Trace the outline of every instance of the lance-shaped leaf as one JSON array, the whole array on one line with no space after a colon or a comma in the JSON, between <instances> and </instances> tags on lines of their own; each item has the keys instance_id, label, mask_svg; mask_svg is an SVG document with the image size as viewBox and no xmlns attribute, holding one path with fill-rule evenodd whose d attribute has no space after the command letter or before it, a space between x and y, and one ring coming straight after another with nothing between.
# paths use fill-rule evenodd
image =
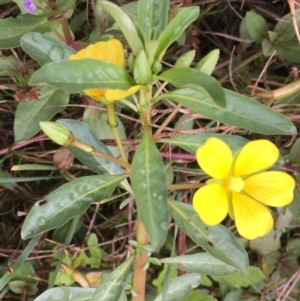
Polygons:
<instances>
[{"instance_id":1,"label":"lance-shaped leaf","mask_svg":"<svg viewBox=\"0 0 300 301\"><path fill-rule=\"evenodd\" d=\"M23 225L21 235L23 239L27 239L41 233L60 227L75 216L83 214L93 202L101 201L103 199L110 197L117 185L127 176L97 175L79 178L61 186L49 194L45 199L41 200L34 204L26 218Z\"/></svg>"},{"instance_id":2,"label":"lance-shaped leaf","mask_svg":"<svg viewBox=\"0 0 300 301\"><path fill-rule=\"evenodd\" d=\"M179 301L183 300L189 296L193 289L199 286L201 280L201 276L200 274L190 273L191 274L186 274L182 276L178 277L169 284L167 292L166 297L167 298L163 299L163 293L159 294L154 300L155 301Z\"/></svg>"},{"instance_id":3,"label":"lance-shaped leaf","mask_svg":"<svg viewBox=\"0 0 300 301\"><path fill-rule=\"evenodd\" d=\"M67 105L69 101L69 94L61 90L56 89L51 87L41 87L40 92L39 100L26 102L22 101L19 103L15 115L14 126L15 142L23 141L30 138L40 131L39 122L42 121L48 121L58 113L64 110L64 105Z\"/></svg>"},{"instance_id":4,"label":"lance-shaped leaf","mask_svg":"<svg viewBox=\"0 0 300 301\"><path fill-rule=\"evenodd\" d=\"M79 121L75 120L61 119L56 122L65 126L70 129L75 138L81 141L94 148L94 149L106 154L111 155L110 150L98 139L96 135L89 126L84 122ZM114 162L110 161L90 153L88 153L77 148L70 146L66 148L75 155L75 157L93 171L99 174L103 173L112 174L122 174L123 172L122 168Z\"/></svg>"},{"instance_id":5,"label":"lance-shaped leaf","mask_svg":"<svg viewBox=\"0 0 300 301\"><path fill-rule=\"evenodd\" d=\"M234 236L227 228L221 225L213 226L208 226L201 221L198 214L193 210L192 206L184 203L168 200L170 214L173 218L180 229L198 245L202 247L207 252L216 258L229 265L237 268L246 273L248 266L248 256L245 250L243 249Z\"/></svg>"},{"instance_id":6,"label":"lance-shaped leaf","mask_svg":"<svg viewBox=\"0 0 300 301\"><path fill-rule=\"evenodd\" d=\"M47 290L37 297L34 301L40 301L59 300L63 300L65 301L69 300L76 301L84 301L89 300L95 291L95 289L93 288L70 287L56 287Z\"/></svg>"},{"instance_id":7,"label":"lance-shaped leaf","mask_svg":"<svg viewBox=\"0 0 300 301\"><path fill-rule=\"evenodd\" d=\"M249 130L255 132L267 135L277 134L294 135L297 131L295 127L291 121L283 115L278 113L267 107L249 98L234 92L227 90L225 91L226 99L226 107L220 107L213 102L202 93L191 89L188 88L184 89L180 89L174 92L164 94L164 96L186 106L196 113L202 114L210 119Z\"/></svg>"},{"instance_id":8,"label":"lance-shaped leaf","mask_svg":"<svg viewBox=\"0 0 300 301\"><path fill-rule=\"evenodd\" d=\"M201 274L216 276L224 276L233 272L235 268L226 264L218 259L207 253L198 253L196 254L179 256L162 259L160 261L163 263L168 264L174 266L178 269L188 272L200 273Z\"/></svg>"},{"instance_id":9,"label":"lance-shaped leaf","mask_svg":"<svg viewBox=\"0 0 300 301\"><path fill-rule=\"evenodd\" d=\"M132 185L133 189L139 217L144 225L149 236L152 248L155 250L159 249L165 241L167 235L168 225L167 187L163 162L159 152L155 144L148 135L145 134L133 158L131 174Z\"/></svg>"},{"instance_id":10,"label":"lance-shaped leaf","mask_svg":"<svg viewBox=\"0 0 300 301\"><path fill-rule=\"evenodd\" d=\"M59 61L63 60L67 60L71 55L76 53L75 50L62 43L51 38L36 32L31 32L22 36L20 41L20 45L23 50L30 55L30 57L37 61L41 66L47 63Z\"/></svg>"},{"instance_id":11,"label":"lance-shaped leaf","mask_svg":"<svg viewBox=\"0 0 300 301\"><path fill-rule=\"evenodd\" d=\"M114 271L105 277L99 287L98 287L89 301L115 301L119 299L128 281L128 277L134 257L131 257L122 264L117 267Z\"/></svg>"},{"instance_id":12,"label":"lance-shaped leaf","mask_svg":"<svg viewBox=\"0 0 300 301\"><path fill-rule=\"evenodd\" d=\"M244 138L240 136L227 135L215 133L199 133L201 134L189 135L182 135L175 137L167 138L163 138L158 140L159 143L166 143L170 144L175 145L183 149L192 154L195 154L198 148L204 144L208 138L213 137L219 138L229 145L232 151L235 152L241 149L248 141Z\"/></svg>"},{"instance_id":13,"label":"lance-shaped leaf","mask_svg":"<svg viewBox=\"0 0 300 301\"><path fill-rule=\"evenodd\" d=\"M138 20L139 28L143 35L145 40L154 40L158 38L161 32L165 29L167 22L168 11L169 5L169 0L139 0L138 3Z\"/></svg>"},{"instance_id":14,"label":"lance-shaped leaf","mask_svg":"<svg viewBox=\"0 0 300 301\"><path fill-rule=\"evenodd\" d=\"M226 107L226 102L225 91L217 80L211 76L204 73L199 70L190 68L178 67L180 68L174 68L167 70L157 77L161 80L167 81L172 83L176 87L181 87L185 86L192 85L198 86L204 88L211 97L216 104L222 107ZM188 88L194 88L189 86Z\"/></svg>"},{"instance_id":15,"label":"lance-shaped leaf","mask_svg":"<svg viewBox=\"0 0 300 301\"><path fill-rule=\"evenodd\" d=\"M88 58L84 59L78 60L70 60L50 63L43 66L33 74L29 81L29 85L43 85L47 84L71 93L80 92L87 89L99 89L103 88L112 89L119 89L124 90L128 89L134 85L134 81L130 75L122 68L116 65L104 61Z\"/></svg>"},{"instance_id":16,"label":"lance-shaped leaf","mask_svg":"<svg viewBox=\"0 0 300 301\"><path fill-rule=\"evenodd\" d=\"M71 146L66 147L76 158L90 169L96 173L100 174L105 173L105 174L118 175L124 173L122 169L119 165L114 162L105 159L99 156L92 154ZM110 150L101 142L91 128L84 122L79 121L75 120L61 119L57 121L57 122L65 126L72 131L75 138L83 142L97 150L108 155L112 155ZM126 179L121 182L121 186L127 191L132 192L131 187Z\"/></svg>"},{"instance_id":17,"label":"lance-shaped leaf","mask_svg":"<svg viewBox=\"0 0 300 301\"><path fill-rule=\"evenodd\" d=\"M33 31L42 30L43 26L49 24L49 21L47 17L43 16L28 15L24 15L17 18L9 18L0 20L0 49L11 48L20 46L20 39L25 33Z\"/></svg>"},{"instance_id":18,"label":"lance-shaped leaf","mask_svg":"<svg viewBox=\"0 0 300 301\"><path fill-rule=\"evenodd\" d=\"M134 25L134 24L130 18L120 7L113 3L109 1L100 1L101 5L106 9L113 18L123 33L134 54L138 54L143 48L143 44Z\"/></svg>"},{"instance_id":19,"label":"lance-shaped leaf","mask_svg":"<svg viewBox=\"0 0 300 301\"><path fill-rule=\"evenodd\" d=\"M159 44L155 55L158 60L162 59L168 47L180 37L184 31L192 22L198 18L199 14L199 9L198 5L193 7L186 7L179 10L177 15L173 18L167 26L162 32L159 37Z\"/></svg>"}]
</instances>

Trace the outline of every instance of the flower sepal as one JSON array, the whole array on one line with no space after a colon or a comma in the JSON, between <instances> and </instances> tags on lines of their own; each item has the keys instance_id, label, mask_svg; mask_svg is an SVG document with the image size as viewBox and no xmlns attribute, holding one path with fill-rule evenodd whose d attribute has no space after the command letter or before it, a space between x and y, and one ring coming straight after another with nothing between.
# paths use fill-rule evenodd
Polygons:
<instances>
[{"instance_id":1,"label":"flower sepal","mask_svg":"<svg viewBox=\"0 0 300 301\"><path fill-rule=\"evenodd\" d=\"M55 122L45 121L43 121L39 123L40 127L46 136L47 136L53 141L58 144L62 146L64 146L68 145L71 140L72 140L73 136L70 130L66 127L62 125Z\"/></svg>"}]
</instances>

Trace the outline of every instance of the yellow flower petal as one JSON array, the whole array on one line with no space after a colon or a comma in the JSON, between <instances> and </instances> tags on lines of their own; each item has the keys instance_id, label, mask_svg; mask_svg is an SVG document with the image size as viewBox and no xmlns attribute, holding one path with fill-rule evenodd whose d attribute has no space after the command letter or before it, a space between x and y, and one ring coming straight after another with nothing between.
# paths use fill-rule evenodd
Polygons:
<instances>
[{"instance_id":1,"label":"yellow flower petal","mask_svg":"<svg viewBox=\"0 0 300 301\"><path fill-rule=\"evenodd\" d=\"M236 161L234 165L234 169L233 176L240 176L249 174L261 171L266 169L272 166L277 160L279 156L279 151L277 147L270 141L261 139L262 140L257 140L249 142L244 146L238 154Z\"/></svg>"},{"instance_id":2,"label":"yellow flower petal","mask_svg":"<svg viewBox=\"0 0 300 301\"><path fill-rule=\"evenodd\" d=\"M227 194L224 186L217 184L213 183L213 184L206 185L198 190L196 192L193 197L193 206L194 210L198 213L202 221L208 225L214 225L218 224L223 221L226 216L228 212L228 203Z\"/></svg>"},{"instance_id":3,"label":"yellow flower petal","mask_svg":"<svg viewBox=\"0 0 300 301\"><path fill-rule=\"evenodd\" d=\"M116 100L121 100L137 92L140 88L140 86L139 85L131 87L127 90L113 89L115 90L109 89L106 90L104 95L105 99L109 102L118 101Z\"/></svg>"},{"instance_id":4,"label":"yellow flower petal","mask_svg":"<svg viewBox=\"0 0 300 301\"><path fill-rule=\"evenodd\" d=\"M92 58L108 62L116 65L123 68L124 66L124 50L122 45L119 40L114 39L112 39L106 42L100 42L90 45L87 47L81 50L77 53L73 55L71 55L69 59L73 60L76 59Z\"/></svg>"},{"instance_id":5,"label":"yellow flower petal","mask_svg":"<svg viewBox=\"0 0 300 301\"><path fill-rule=\"evenodd\" d=\"M234 214L235 221L237 229L240 235L244 237L249 240L255 239L255 238L266 235L272 229L273 225L273 219L267 207L254 200L247 196L239 193L232 192L232 203Z\"/></svg>"},{"instance_id":6,"label":"yellow flower petal","mask_svg":"<svg viewBox=\"0 0 300 301\"><path fill-rule=\"evenodd\" d=\"M86 89L88 90L84 90L85 94L86 94L91 97L98 101L100 101L103 96L105 92L105 90L101 89Z\"/></svg>"},{"instance_id":7,"label":"yellow flower petal","mask_svg":"<svg viewBox=\"0 0 300 301\"><path fill-rule=\"evenodd\" d=\"M295 182L293 178L289 175L283 172L277 171L270 171L253 175L248 178L244 180L245 184L244 191L252 197L262 203L266 205L277 207L284 206L290 203L293 199L293 193L295 186Z\"/></svg>"},{"instance_id":8,"label":"yellow flower petal","mask_svg":"<svg viewBox=\"0 0 300 301\"><path fill-rule=\"evenodd\" d=\"M232 158L232 153L228 145L221 140L213 137L208 139L204 145L197 150L196 155L197 161L201 169L206 173L212 177L216 179L222 180L227 178L230 171L233 159Z\"/></svg>"}]
</instances>

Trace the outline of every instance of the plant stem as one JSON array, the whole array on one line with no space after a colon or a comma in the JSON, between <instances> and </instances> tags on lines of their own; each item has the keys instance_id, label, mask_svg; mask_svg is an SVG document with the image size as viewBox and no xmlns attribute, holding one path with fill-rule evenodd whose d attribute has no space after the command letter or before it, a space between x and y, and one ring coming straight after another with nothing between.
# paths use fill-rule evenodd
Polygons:
<instances>
[{"instance_id":1,"label":"plant stem","mask_svg":"<svg viewBox=\"0 0 300 301\"><path fill-rule=\"evenodd\" d=\"M154 134L153 137L154 140L157 139L160 134L169 123L175 116L182 106L181 104L178 104L175 108L171 113L160 126Z\"/></svg>"},{"instance_id":2,"label":"plant stem","mask_svg":"<svg viewBox=\"0 0 300 301\"><path fill-rule=\"evenodd\" d=\"M136 257L135 262L133 278L133 288L137 294L137 296L133 296L132 301L145 301L146 272L143 268L147 262L148 255L146 251L143 251L141 257ZM151 135L151 110L152 106L151 104L152 92L152 88L147 89L147 87L143 87L140 91L139 105L141 112L141 119L143 127L143 136L147 135ZM144 246L148 244L148 235L142 222L138 217L137 222L137 241L140 246Z\"/></svg>"},{"instance_id":3,"label":"plant stem","mask_svg":"<svg viewBox=\"0 0 300 301\"><path fill-rule=\"evenodd\" d=\"M142 270L147 261L147 252L143 251L142 255L135 260L135 264L133 278L133 288L137 294L138 295L134 297L133 296L132 301L144 301L145 299L145 292L146 274L146 270ZM148 236L144 227L144 226L139 218L138 220L137 227L137 241L139 245L143 246L148 244Z\"/></svg>"},{"instance_id":4,"label":"plant stem","mask_svg":"<svg viewBox=\"0 0 300 301\"><path fill-rule=\"evenodd\" d=\"M127 162L125 162L107 154L101 152L92 147L93 146L88 145L81 141L73 137L68 143L69 144L64 146L72 146L82 150L88 153L101 157L110 161L114 162L119 165L126 168L126 169L130 169L131 167L131 165Z\"/></svg>"},{"instance_id":5,"label":"plant stem","mask_svg":"<svg viewBox=\"0 0 300 301\"><path fill-rule=\"evenodd\" d=\"M61 27L62 27L65 39L67 45L72 45L74 41L73 37L72 36L70 28L67 20L66 19L62 19L64 20L61 20Z\"/></svg>"},{"instance_id":6,"label":"plant stem","mask_svg":"<svg viewBox=\"0 0 300 301\"><path fill-rule=\"evenodd\" d=\"M168 186L168 190L172 190L187 189L196 189L201 187L205 185L206 184L200 183L180 183L178 184L173 184Z\"/></svg>"},{"instance_id":7,"label":"plant stem","mask_svg":"<svg viewBox=\"0 0 300 301\"><path fill-rule=\"evenodd\" d=\"M114 104L109 104L105 107L107 108L107 113L108 123L111 128L113 133L118 147L123 161L127 163L128 163L127 157L124 151L123 145L119 135L118 129L118 125L116 121L115 116Z\"/></svg>"}]
</instances>

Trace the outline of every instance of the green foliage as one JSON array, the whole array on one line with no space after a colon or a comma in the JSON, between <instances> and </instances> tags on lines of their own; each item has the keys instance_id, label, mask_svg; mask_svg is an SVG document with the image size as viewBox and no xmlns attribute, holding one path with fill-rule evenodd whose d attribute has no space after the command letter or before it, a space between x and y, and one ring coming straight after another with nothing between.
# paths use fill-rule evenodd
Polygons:
<instances>
[{"instance_id":1,"label":"green foliage","mask_svg":"<svg viewBox=\"0 0 300 301\"><path fill-rule=\"evenodd\" d=\"M246 272L248 268L248 257L245 251L227 228L221 225L210 227L204 224L200 219L197 213L193 209L191 205L169 200L169 206L170 214L178 225L195 243L203 248L208 253L227 264L237 268L244 272Z\"/></svg>"},{"instance_id":2,"label":"green foliage","mask_svg":"<svg viewBox=\"0 0 300 301\"><path fill-rule=\"evenodd\" d=\"M300 240L295 238L300 216L300 192L296 186L293 203L272 213L276 224L270 232L249 242L236 236L232 207L222 225L207 226L189 203L194 191L203 186L208 176L196 164L195 152L211 137L219 138L227 144L235 155L247 142L261 138L273 141L280 150L281 156L275 167L291 174L299 182L300 139L290 142L290 136L297 136L299 91L295 88L278 101L265 104L263 98L273 93L263 93L254 99L245 87L251 85L253 78L263 78L267 86L277 81L280 86L287 81L276 70L291 63L297 67L299 50L291 14L281 16L275 23L247 7L243 12L244 19L239 25L241 42L237 54L220 40L202 39L202 19L211 18L204 23L210 34L219 30L215 20L227 12L227 4L220 10L207 6L201 7L167 0L141 0L120 6L110 1L101 0L91 7L87 1L35 1L37 11L29 12L21 0L12 1L0 0L5 12L0 23L0 47L1 105L1 128L4 132L0 175L1 192L5 192L0 204L3 211L12 215L3 219L2 234L8 239L7 248L11 248L10 238L21 228L22 240L31 239L23 251L24 242L12 242L18 257L7 262L0 272L0 298L11 300L5 296L8 291L18 295L19 299L40 294L35 300L116 301L161 301L235 301L258 298L260 288L278 284L285 277L291 277L299 268ZM110 58L118 56L112 48L105 54L89 45L91 41L106 41L116 37L124 46L125 64L120 67ZM57 145L43 139L40 129L53 141L71 152L70 166L65 170L48 155L57 151ZM106 93L131 90L132 86L138 90L113 103L104 98ZM71 61L69 57L87 46L91 47L86 58ZM103 97L97 102L86 93L88 89L96 89ZM40 278L46 275L50 287L41 294ZM268 58L272 54L282 61L269 69ZM88 57L94 50L104 56L101 60ZM299 24L300 14L298 9L294 17ZM295 289L291 298L300 299ZM13 164L16 175L8 173ZM9 222L17 214L16 225ZM223 24L233 24L230 17ZM51 131L45 131L45 125L50 125ZM36 272L41 268L47 270L41 274ZM22 227L18 224L26 214ZM225 67L227 60L230 64L229 71ZM235 21L233 32L238 32ZM98 269L94 275L89 269ZM39 260L27 260L29 256ZM141 300L144 290L147 296Z\"/></svg>"},{"instance_id":3,"label":"green foliage","mask_svg":"<svg viewBox=\"0 0 300 301\"><path fill-rule=\"evenodd\" d=\"M77 53L73 49L60 42L56 40L36 32L31 32L22 36L20 43L21 48L40 64L41 66L48 63L58 61L67 60L71 55Z\"/></svg>"},{"instance_id":4,"label":"green foliage","mask_svg":"<svg viewBox=\"0 0 300 301\"><path fill-rule=\"evenodd\" d=\"M261 270L259 268L255 267L249 267L249 268L246 274L241 273L243 272L237 271L229 275L220 277L218 276L212 276L213 279L218 282L221 283L228 285L229 287L236 288L246 287L257 284L258 283L262 281L265 277Z\"/></svg>"},{"instance_id":5,"label":"green foliage","mask_svg":"<svg viewBox=\"0 0 300 301\"><path fill-rule=\"evenodd\" d=\"M29 82L30 85L43 85L47 84L70 93L74 93L82 91L86 89L99 88L116 88L125 90L131 87L134 82L130 75L123 69L113 64L94 59L86 58L88 59L76 60L70 60L54 62L45 65L33 74Z\"/></svg>"},{"instance_id":6,"label":"green foliage","mask_svg":"<svg viewBox=\"0 0 300 301\"><path fill-rule=\"evenodd\" d=\"M164 166L157 147L148 135L144 135L143 139L136 152L133 159L131 177L132 185L139 216L145 227L148 234L152 246L154 250L158 250L164 243L166 239L168 228L168 218L167 195L166 179L164 171ZM139 180L143 178L143 183Z\"/></svg>"}]
</instances>

